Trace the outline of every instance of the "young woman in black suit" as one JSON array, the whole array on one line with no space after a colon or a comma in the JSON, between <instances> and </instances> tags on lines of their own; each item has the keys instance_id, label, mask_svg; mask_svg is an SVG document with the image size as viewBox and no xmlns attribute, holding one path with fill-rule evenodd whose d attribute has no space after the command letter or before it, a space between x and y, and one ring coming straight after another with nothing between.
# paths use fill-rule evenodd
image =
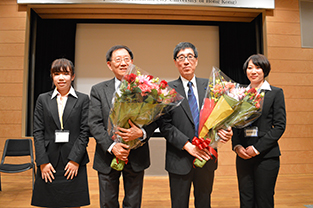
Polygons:
<instances>
[{"instance_id":1,"label":"young woman in black suit","mask_svg":"<svg viewBox=\"0 0 313 208\"><path fill-rule=\"evenodd\" d=\"M274 207L274 190L280 166L280 151L278 141L284 132L286 124L286 117L284 95L282 89L270 85L265 79L268 75L271 69L269 61L264 55L257 54L249 57L246 61L243 66L244 71L250 81L250 87L265 92L264 102L261 115L257 120L247 127L243 129L234 129L234 133L232 139L233 150L237 153L236 163L237 175L240 197L240 208L269 208Z\"/></svg>"},{"instance_id":2,"label":"young woman in black suit","mask_svg":"<svg viewBox=\"0 0 313 208\"><path fill-rule=\"evenodd\" d=\"M89 99L88 95L75 91L72 85L75 76L73 63L66 59L57 59L52 63L51 76L56 89L38 96L34 113L34 132L33 132L36 156L37 172L31 204L35 206L46 207L78 207L90 204L87 177L86 165L89 161L86 149L89 139L88 115Z\"/></svg>"}]
</instances>

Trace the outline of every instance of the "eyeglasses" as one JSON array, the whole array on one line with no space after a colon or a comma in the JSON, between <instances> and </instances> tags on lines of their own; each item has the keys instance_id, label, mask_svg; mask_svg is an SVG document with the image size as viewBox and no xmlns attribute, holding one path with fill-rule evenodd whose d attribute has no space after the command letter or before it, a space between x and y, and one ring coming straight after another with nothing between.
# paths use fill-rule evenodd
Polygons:
<instances>
[{"instance_id":1,"label":"eyeglasses","mask_svg":"<svg viewBox=\"0 0 313 208\"><path fill-rule=\"evenodd\" d=\"M129 63L131 60L131 58L127 56L123 58L121 57L117 57L113 60L116 64L120 64L123 60L125 63Z\"/></svg>"},{"instance_id":2,"label":"eyeglasses","mask_svg":"<svg viewBox=\"0 0 313 208\"><path fill-rule=\"evenodd\" d=\"M183 55L180 55L176 57L176 60L179 62L185 61L186 57L188 61L194 61L196 57L192 54L187 54L187 56Z\"/></svg>"}]
</instances>

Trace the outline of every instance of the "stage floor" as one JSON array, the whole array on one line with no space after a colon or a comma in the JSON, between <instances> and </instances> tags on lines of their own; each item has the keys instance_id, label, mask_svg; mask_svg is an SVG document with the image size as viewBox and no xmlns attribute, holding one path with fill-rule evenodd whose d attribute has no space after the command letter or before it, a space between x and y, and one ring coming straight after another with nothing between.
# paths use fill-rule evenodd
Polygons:
<instances>
[{"instance_id":1,"label":"stage floor","mask_svg":"<svg viewBox=\"0 0 313 208\"><path fill-rule=\"evenodd\" d=\"M276 188L275 201L275 208L301 208L310 207L313 203L313 174L311 175L279 175ZM7 174L1 173L2 190L0 193L0 208L22 208L31 207L30 202L32 193L31 184L31 177L30 173ZM168 179L167 176L160 176L156 177L152 176L145 176L142 205L143 208L170 208L170 200ZM219 208L238 208L239 205L236 176L216 176L214 186L212 197L212 207ZM88 177L90 191L91 205L85 207L94 208L99 207L98 180L96 176ZM194 208L193 201L193 196L191 193L190 202L190 208ZM123 193L122 188L120 194L120 201L122 201Z\"/></svg>"}]
</instances>

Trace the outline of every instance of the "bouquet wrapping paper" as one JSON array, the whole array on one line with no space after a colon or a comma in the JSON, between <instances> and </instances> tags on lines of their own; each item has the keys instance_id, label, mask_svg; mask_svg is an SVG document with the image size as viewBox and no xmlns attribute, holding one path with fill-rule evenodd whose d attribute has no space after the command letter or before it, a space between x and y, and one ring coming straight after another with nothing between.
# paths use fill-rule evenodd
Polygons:
<instances>
[{"instance_id":1,"label":"bouquet wrapping paper","mask_svg":"<svg viewBox=\"0 0 313 208\"><path fill-rule=\"evenodd\" d=\"M114 133L118 131L117 127L130 128L128 121L130 120L137 126L141 128L145 125L149 124L156 120L160 116L178 106L184 98L173 89L169 87L166 81L154 77L138 67L134 65L131 65L122 79L119 89L114 95L113 102L113 106L111 109L109 117L109 126L108 131L110 135L115 142L122 142L128 145L131 150L139 147L144 144L141 140L137 139L127 142L126 142L118 135ZM124 168L125 162L114 157L111 164L111 167L119 171L120 171Z\"/></svg>"},{"instance_id":2,"label":"bouquet wrapping paper","mask_svg":"<svg viewBox=\"0 0 313 208\"><path fill-rule=\"evenodd\" d=\"M219 129L231 127L242 128L248 125L258 118L261 115L264 93L259 93L257 89L253 88L250 89L243 85L236 83L226 76L222 71L215 67L214 66L208 83L207 90L200 113L199 129L198 133L200 138L193 138L193 144L197 145L200 149L207 148L210 152L217 160L217 152L214 150L218 147L218 143L220 139L217 133ZM202 167L207 161L195 159L193 164L198 167Z\"/></svg>"}]
</instances>

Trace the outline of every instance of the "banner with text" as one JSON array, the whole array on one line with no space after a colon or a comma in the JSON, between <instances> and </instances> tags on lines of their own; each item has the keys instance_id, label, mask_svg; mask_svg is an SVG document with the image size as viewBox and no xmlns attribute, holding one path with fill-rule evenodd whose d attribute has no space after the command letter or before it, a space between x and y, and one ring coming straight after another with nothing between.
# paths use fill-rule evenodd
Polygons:
<instances>
[{"instance_id":1,"label":"banner with text","mask_svg":"<svg viewBox=\"0 0 313 208\"><path fill-rule=\"evenodd\" d=\"M275 0L17 0L17 4L100 4L111 3L120 4L130 4L163 5L184 5L205 6L224 7L245 8L268 9L275 9Z\"/></svg>"}]
</instances>

